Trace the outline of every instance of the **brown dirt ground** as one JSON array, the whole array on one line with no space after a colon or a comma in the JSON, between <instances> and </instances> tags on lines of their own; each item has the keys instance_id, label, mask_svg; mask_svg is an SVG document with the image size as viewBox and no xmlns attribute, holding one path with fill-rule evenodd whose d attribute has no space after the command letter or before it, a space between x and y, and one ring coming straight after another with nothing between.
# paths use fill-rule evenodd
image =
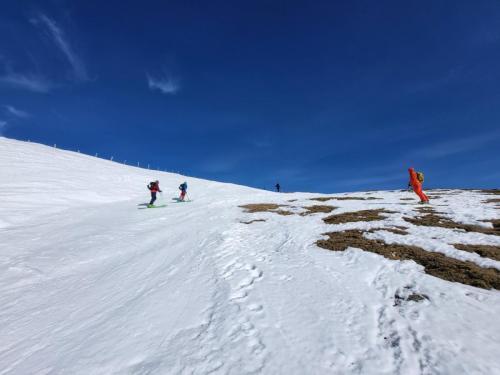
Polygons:
<instances>
[{"instance_id":1,"label":"brown dirt ground","mask_svg":"<svg viewBox=\"0 0 500 375\"><path fill-rule=\"evenodd\" d=\"M404 229L408 229L408 228L400 226L396 226L392 227L385 227L373 228L367 231L368 232L373 233L377 231L382 230L390 232L401 235L406 235L410 234Z\"/></svg>"},{"instance_id":2,"label":"brown dirt ground","mask_svg":"<svg viewBox=\"0 0 500 375\"><path fill-rule=\"evenodd\" d=\"M289 215L293 215L293 212L282 210L278 208L287 206L275 204L269 203L261 203L259 204L250 204L239 206L240 207L245 209L247 213L268 212L276 213L277 214L286 216Z\"/></svg>"},{"instance_id":3,"label":"brown dirt ground","mask_svg":"<svg viewBox=\"0 0 500 375\"><path fill-rule=\"evenodd\" d=\"M477 245L457 244L453 244L454 247L460 250L476 253L482 257L488 258L500 261L500 246L484 245Z\"/></svg>"},{"instance_id":4,"label":"brown dirt ground","mask_svg":"<svg viewBox=\"0 0 500 375\"><path fill-rule=\"evenodd\" d=\"M368 221L372 221L383 220L386 218L380 214L384 213L393 213L393 211L389 211L382 209L376 209L374 210L364 210L352 212L347 212L342 214L332 215L327 217L322 220L328 224L338 224L351 222Z\"/></svg>"},{"instance_id":5,"label":"brown dirt ground","mask_svg":"<svg viewBox=\"0 0 500 375\"><path fill-rule=\"evenodd\" d=\"M307 210L306 212L302 213L301 212L301 216L305 216L310 215L316 213L329 213L335 209L337 208L337 207L325 205L312 205L314 206L310 206L302 207Z\"/></svg>"},{"instance_id":6,"label":"brown dirt ground","mask_svg":"<svg viewBox=\"0 0 500 375\"><path fill-rule=\"evenodd\" d=\"M482 190L479 190L480 192L489 194L500 195L500 189L486 189Z\"/></svg>"},{"instance_id":7,"label":"brown dirt ground","mask_svg":"<svg viewBox=\"0 0 500 375\"><path fill-rule=\"evenodd\" d=\"M500 198L497 198L493 199L489 199L483 202L484 203L500 203Z\"/></svg>"},{"instance_id":8,"label":"brown dirt ground","mask_svg":"<svg viewBox=\"0 0 500 375\"><path fill-rule=\"evenodd\" d=\"M347 200L380 200L383 198L373 197L319 197L315 198L310 198L310 200L318 201L323 202L331 200L336 200L340 201Z\"/></svg>"},{"instance_id":9,"label":"brown dirt ground","mask_svg":"<svg viewBox=\"0 0 500 375\"><path fill-rule=\"evenodd\" d=\"M427 213L427 214L413 218L403 217L404 220L415 225L434 227L438 227L454 229L461 229L467 232L476 232L485 234L496 235L500 235L500 219L497 224L496 221L491 221L495 227L491 229L475 225L469 225L465 224L457 223L447 218L437 215L432 212ZM425 207L421 208L424 209Z\"/></svg>"},{"instance_id":10,"label":"brown dirt ground","mask_svg":"<svg viewBox=\"0 0 500 375\"><path fill-rule=\"evenodd\" d=\"M326 233L330 238L317 241L317 246L334 251L343 251L349 247L355 247L381 255L389 259L396 260L413 260L424 267L425 272L433 276L441 278L448 281L457 282L486 289L495 289L500 290L500 271L493 268L483 268L471 262L459 260L447 257L441 253L429 252L421 248L414 246L395 244L388 244L379 240L371 240L364 237L362 231L356 230L349 230L341 232Z\"/></svg>"}]
</instances>

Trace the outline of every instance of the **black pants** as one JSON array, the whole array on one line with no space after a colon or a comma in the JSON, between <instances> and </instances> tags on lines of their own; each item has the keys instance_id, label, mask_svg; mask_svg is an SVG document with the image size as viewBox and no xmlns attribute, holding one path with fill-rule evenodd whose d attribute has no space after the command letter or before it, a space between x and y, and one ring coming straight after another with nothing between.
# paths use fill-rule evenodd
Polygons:
<instances>
[{"instance_id":1,"label":"black pants","mask_svg":"<svg viewBox=\"0 0 500 375\"><path fill-rule=\"evenodd\" d=\"M156 192L151 192L151 200L149 204L151 205L155 202L156 198Z\"/></svg>"}]
</instances>

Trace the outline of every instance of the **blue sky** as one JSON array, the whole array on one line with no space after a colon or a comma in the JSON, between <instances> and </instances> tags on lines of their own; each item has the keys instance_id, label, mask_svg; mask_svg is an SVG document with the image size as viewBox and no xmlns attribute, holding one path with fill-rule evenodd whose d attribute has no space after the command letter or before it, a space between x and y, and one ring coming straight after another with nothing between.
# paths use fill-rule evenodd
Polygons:
<instances>
[{"instance_id":1,"label":"blue sky","mask_svg":"<svg viewBox=\"0 0 500 375\"><path fill-rule=\"evenodd\" d=\"M133 163L181 172L200 177L270 189L278 180L286 191L313 191L330 192L400 188L406 186L408 165L425 172L427 187L500 187L500 1L481 1L133 1L3 1L0 17L0 133L6 137L30 140Z\"/></svg>"}]
</instances>

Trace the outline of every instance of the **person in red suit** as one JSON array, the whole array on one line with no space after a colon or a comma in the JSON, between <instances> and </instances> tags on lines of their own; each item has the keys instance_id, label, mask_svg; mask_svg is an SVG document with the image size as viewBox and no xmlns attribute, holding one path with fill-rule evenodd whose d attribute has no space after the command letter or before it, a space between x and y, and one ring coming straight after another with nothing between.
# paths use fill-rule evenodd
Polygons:
<instances>
[{"instance_id":1,"label":"person in red suit","mask_svg":"<svg viewBox=\"0 0 500 375\"><path fill-rule=\"evenodd\" d=\"M153 182L152 182L147 186L151 193L151 200L149 204L148 203L148 207L152 207L156 199L156 196L157 192L162 192L160 189L158 180L157 180Z\"/></svg>"},{"instance_id":2,"label":"person in red suit","mask_svg":"<svg viewBox=\"0 0 500 375\"><path fill-rule=\"evenodd\" d=\"M408 171L409 171L410 179L409 184L413 189L414 192L418 195L421 200L420 204L421 203L429 203L429 199L422 190L422 185L420 181L419 181L417 177L417 173L415 172L414 168L409 168Z\"/></svg>"}]
</instances>

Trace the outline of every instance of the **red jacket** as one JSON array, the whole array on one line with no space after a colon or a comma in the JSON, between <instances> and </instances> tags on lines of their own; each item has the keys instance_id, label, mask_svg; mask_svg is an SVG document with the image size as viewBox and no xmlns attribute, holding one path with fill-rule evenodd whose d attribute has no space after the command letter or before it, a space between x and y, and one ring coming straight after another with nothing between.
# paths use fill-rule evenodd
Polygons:
<instances>
[{"instance_id":1,"label":"red jacket","mask_svg":"<svg viewBox=\"0 0 500 375\"><path fill-rule=\"evenodd\" d=\"M410 177L410 184L414 187L421 186L421 184L417 177L417 173L415 172L414 168L409 168L408 170Z\"/></svg>"},{"instance_id":2,"label":"red jacket","mask_svg":"<svg viewBox=\"0 0 500 375\"><path fill-rule=\"evenodd\" d=\"M159 184L155 183L153 183L149 188L150 191L153 192L161 192L160 187L159 189Z\"/></svg>"}]
</instances>

